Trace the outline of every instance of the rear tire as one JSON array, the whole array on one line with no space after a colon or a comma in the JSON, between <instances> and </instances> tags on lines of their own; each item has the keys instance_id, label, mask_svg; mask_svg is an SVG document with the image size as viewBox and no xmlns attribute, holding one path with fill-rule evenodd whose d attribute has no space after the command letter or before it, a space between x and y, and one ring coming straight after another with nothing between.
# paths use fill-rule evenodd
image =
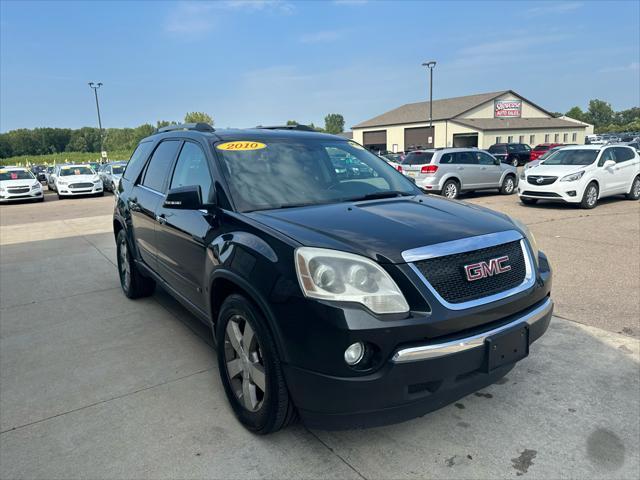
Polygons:
<instances>
[{"instance_id":1,"label":"rear tire","mask_svg":"<svg viewBox=\"0 0 640 480\"><path fill-rule=\"evenodd\" d=\"M580 205L581 208L586 209L592 209L596 207L598 199L598 194L599 192L597 184L595 182L591 182L585 189Z\"/></svg>"},{"instance_id":2,"label":"rear tire","mask_svg":"<svg viewBox=\"0 0 640 480\"><path fill-rule=\"evenodd\" d=\"M528 198L521 197L520 200L524 205L535 205L538 201L538 199Z\"/></svg>"},{"instance_id":3,"label":"rear tire","mask_svg":"<svg viewBox=\"0 0 640 480\"><path fill-rule=\"evenodd\" d=\"M123 292L127 297L132 299L144 297L151 295L155 289L155 281L142 275L137 268L130 250L130 246L124 228L117 234L117 258L119 278Z\"/></svg>"},{"instance_id":4,"label":"rear tire","mask_svg":"<svg viewBox=\"0 0 640 480\"><path fill-rule=\"evenodd\" d=\"M289 395L280 361L272 335L260 310L250 301L242 295L232 294L222 304L216 325L216 337L218 341L217 353L220 377L230 404L238 420L249 430L258 434L267 434L277 431L293 422L296 417L296 411Z\"/></svg>"},{"instance_id":5,"label":"rear tire","mask_svg":"<svg viewBox=\"0 0 640 480\"><path fill-rule=\"evenodd\" d=\"M625 193L625 197L630 200L636 200L640 199L640 176L636 176L636 177L632 183L630 190L626 195Z\"/></svg>"},{"instance_id":6,"label":"rear tire","mask_svg":"<svg viewBox=\"0 0 640 480\"><path fill-rule=\"evenodd\" d=\"M500 189L500 193L504 195L510 195L514 193L515 191L515 177L512 175L507 175L503 181L503 182Z\"/></svg>"},{"instance_id":7,"label":"rear tire","mask_svg":"<svg viewBox=\"0 0 640 480\"><path fill-rule=\"evenodd\" d=\"M519 165L519 162L517 158L514 158L509 162L511 166L516 167L516 169Z\"/></svg>"},{"instance_id":8,"label":"rear tire","mask_svg":"<svg viewBox=\"0 0 640 480\"><path fill-rule=\"evenodd\" d=\"M459 196L460 190L459 184L454 180L447 180L443 186L441 194L443 197L451 199L455 199Z\"/></svg>"}]
</instances>

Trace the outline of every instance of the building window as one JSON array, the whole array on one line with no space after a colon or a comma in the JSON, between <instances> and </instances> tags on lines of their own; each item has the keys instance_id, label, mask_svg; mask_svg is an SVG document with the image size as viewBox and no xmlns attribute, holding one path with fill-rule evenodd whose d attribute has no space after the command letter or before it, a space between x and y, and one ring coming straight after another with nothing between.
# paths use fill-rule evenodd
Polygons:
<instances>
[{"instance_id":1,"label":"building window","mask_svg":"<svg viewBox=\"0 0 640 480\"><path fill-rule=\"evenodd\" d=\"M549 143L550 135L551 134L545 134L544 141L545 143Z\"/></svg>"},{"instance_id":2,"label":"building window","mask_svg":"<svg viewBox=\"0 0 640 480\"><path fill-rule=\"evenodd\" d=\"M508 143L513 143L513 136L508 136Z\"/></svg>"},{"instance_id":3,"label":"building window","mask_svg":"<svg viewBox=\"0 0 640 480\"><path fill-rule=\"evenodd\" d=\"M558 143L560 138L560 134L558 133L557 132L554 136L554 140L557 144Z\"/></svg>"},{"instance_id":4,"label":"building window","mask_svg":"<svg viewBox=\"0 0 640 480\"><path fill-rule=\"evenodd\" d=\"M535 135L530 135L529 139L529 143L530 145L534 145L535 143Z\"/></svg>"},{"instance_id":5,"label":"building window","mask_svg":"<svg viewBox=\"0 0 640 480\"><path fill-rule=\"evenodd\" d=\"M573 133L572 134L572 141L575 142L577 141L577 133L575 132Z\"/></svg>"},{"instance_id":6,"label":"building window","mask_svg":"<svg viewBox=\"0 0 640 480\"><path fill-rule=\"evenodd\" d=\"M497 136L495 142L497 144L501 143L501 136Z\"/></svg>"},{"instance_id":7,"label":"building window","mask_svg":"<svg viewBox=\"0 0 640 480\"><path fill-rule=\"evenodd\" d=\"M563 141L566 143L568 140L568 133L564 133L563 136Z\"/></svg>"},{"instance_id":8,"label":"building window","mask_svg":"<svg viewBox=\"0 0 640 480\"><path fill-rule=\"evenodd\" d=\"M519 143L523 144L524 142L525 137L524 135L520 135L519 138Z\"/></svg>"}]
</instances>

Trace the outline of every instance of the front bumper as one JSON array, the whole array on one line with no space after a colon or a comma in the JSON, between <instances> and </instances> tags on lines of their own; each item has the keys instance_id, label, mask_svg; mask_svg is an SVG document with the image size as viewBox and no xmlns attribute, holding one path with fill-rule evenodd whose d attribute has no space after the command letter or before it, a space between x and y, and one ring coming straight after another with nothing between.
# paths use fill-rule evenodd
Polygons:
<instances>
[{"instance_id":1,"label":"front bumper","mask_svg":"<svg viewBox=\"0 0 640 480\"><path fill-rule=\"evenodd\" d=\"M84 188L76 188L72 189L67 186L58 185L57 190L60 195L65 196L87 195L96 194L103 192L103 186L101 182L100 184L96 184L92 187Z\"/></svg>"},{"instance_id":2,"label":"front bumper","mask_svg":"<svg viewBox=\"0 0 640 480\"><path fill-rule=\"evenodd\" d=\"M34 200L38 200L43 198L43 189L33 190L29 192L16 194L8 192L4 192L0 193L0 203L6 203L14 201Z\"/></svg>"},{"instance_id":3,"label":"front bumper","mask_svg":"<svg viewBox=\"0 0 640 480\"><path fill-rule=\"evenodd\" d=\"M520 197L545 200L558 201L562 201L570 203L577 203L581 202L585 186L585 183L581 180L570 182L563 182L556 180L553 184L547 185L537 185L531 184L525 179L520 182L517 191Z\"/></svg>"},{"instance_id":4,"label":"front bumper","mask_svg":"<svg viewBox=\"0 0 640 480\"><path fill-rule=\"evenodd\" d=\"M500 333L525 328L528 332L528 346L544 334L548 327L553 311L553 303L549 296L526 310L506 318L499 325L459 337L398 348L390 360L381 369L367 376L355 377L335 377L287 365L284 368L288 386L304 423L313 428L330 429L356 428L377 426L409 420L442 407L495 382L511 370L517 361L506 363L492 369L489 365L488 345L491 338Z\"/></svg>"}]
</instances>

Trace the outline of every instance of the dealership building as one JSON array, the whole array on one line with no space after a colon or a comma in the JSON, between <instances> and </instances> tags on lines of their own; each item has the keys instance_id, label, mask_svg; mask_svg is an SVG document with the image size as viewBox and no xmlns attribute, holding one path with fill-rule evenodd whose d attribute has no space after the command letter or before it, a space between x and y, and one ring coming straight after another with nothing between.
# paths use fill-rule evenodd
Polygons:
<instances>
[{"instance_id":1,"label":"dealership building","mask_svg":"<svg viewBox=\"0 0 640 480\"><path fill-rule=\"evenodd\" d=\"M555 118L551 113L511 90L437 100L433 100L432 117L432 127L429 126L429 101L407 104L353 126L353 139L371 150L400 152L417 148L460 147L477 147L485 149L496 143L525 143L534 146L541 143L571 143L584 144L586 135L593 134L593 126L568 117Z\"/></svg>"}]
</instances>

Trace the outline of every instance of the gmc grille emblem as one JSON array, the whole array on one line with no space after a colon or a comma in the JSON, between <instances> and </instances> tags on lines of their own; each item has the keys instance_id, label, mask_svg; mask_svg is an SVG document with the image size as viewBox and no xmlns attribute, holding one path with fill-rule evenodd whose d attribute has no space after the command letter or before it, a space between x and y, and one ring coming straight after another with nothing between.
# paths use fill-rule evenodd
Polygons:
<instances>
[{"instance_id":1,"label":"gmc grille emblem","mask_svg":"<svg viewBox=\"0 0 640 480\"><path fill-rule=\"evenodd\" d=\"M536 179L536 183L541 184L544 182L544 178L543 177L539 177Z\"/></svg>"},{"instance_id":2,"label":"gmc grille emblem","mask_svg":"<svg viewBox=\"0 0 640 480\"><path fill-rule=\"evenodd\" d=\"M511 266L505 263L509 261L509 256L503 256L492 259L487 262L484 261L472 264L466 265L464 267L467 279L470 282L475 281L492 276L510 271L511 270Z\"/></svg>"}]
</instances>

